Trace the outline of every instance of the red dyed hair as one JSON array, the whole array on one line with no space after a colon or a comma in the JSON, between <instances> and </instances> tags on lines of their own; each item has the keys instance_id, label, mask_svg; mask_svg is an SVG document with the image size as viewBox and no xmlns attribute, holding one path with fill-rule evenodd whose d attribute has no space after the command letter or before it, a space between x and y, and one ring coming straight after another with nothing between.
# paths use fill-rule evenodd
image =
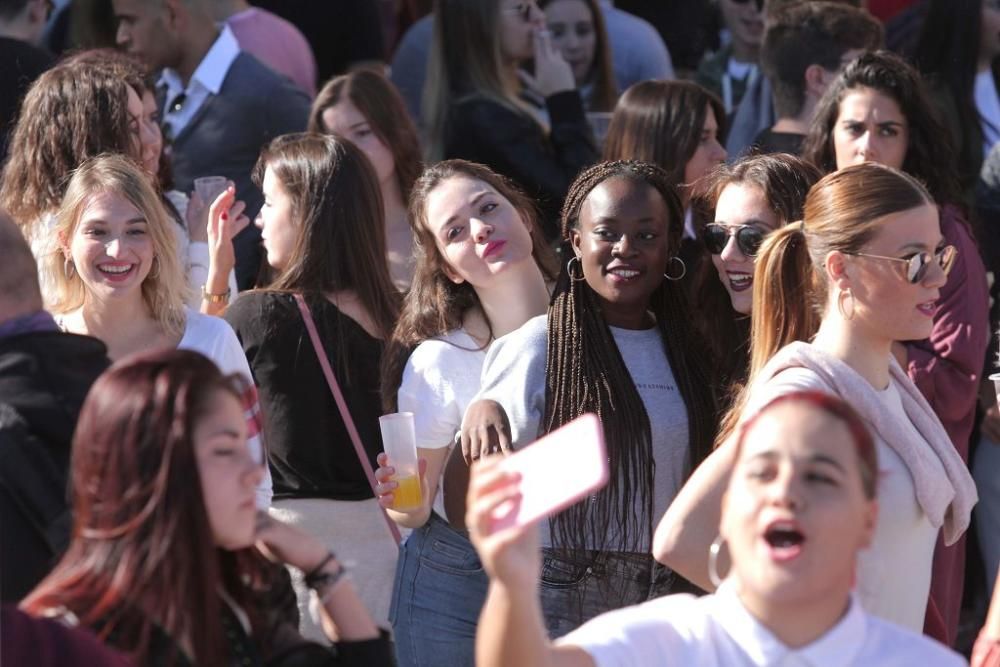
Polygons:
<instances>
[{"instance_id":1,"label":"red dyed hair","mask_svg":"<svg viewBox=\"0 0 1000 667\"><path fill-rule=\"evenodd\" d=\"M199 481L199 474L192 432L214 393L222 390L242 402L246 382L238 376L224 376L212 362L198 353L173 349L134 356L120 361L96 381L82 408L73 443L71 477L74 526L70 548L54 570L21 604L26 611L37 614L70 612L105 641L131 654L138 664L150 664L150 642L156 625L177 643L183 637L192 651L193 663L207 665L228 664L218 591L223 588L247 612L256 631L260 618L248 599L249 586L264 586L272 568L253 548L231 553L215 547Z\"/></svg>"},{"instance_id":2,"label":"red dyed hair","mask_svg":"<svg viewBox=\"0 0 1000 667\"><path fill-rule=\"evenodd\" d=\"M877 494L878 465L876 448L869 429L855 410L847 403L838 397L815 390L802 390L784 394L772 399L740 426L737 437L737 451L740 451L747 434L759 418L768 411L778 406L790 403L804 403L818 408L826 414L842 422L848 429L857 454L863 489L868 500L874 499Z\"/></svg>"}]
</instances>

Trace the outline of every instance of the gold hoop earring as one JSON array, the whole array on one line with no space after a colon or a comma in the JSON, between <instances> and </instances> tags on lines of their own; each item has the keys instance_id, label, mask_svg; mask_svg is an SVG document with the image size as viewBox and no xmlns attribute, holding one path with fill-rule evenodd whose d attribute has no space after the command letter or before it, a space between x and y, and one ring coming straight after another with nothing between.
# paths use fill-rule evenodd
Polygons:
<instances>
[{"instance_id":1,"label":"gold hoop earring","mask_svg":"<svg viewBox=\"0 0 1000 667\"><path fill-rule=\"evenodd\" d=\"M671 263L675 262L675 261L679 263L681 267L680 271L680 275L672 276L667 273L663 274L665 279L673 281L679 281L683 279L686 275L686 264L679 256L675 256L670 258Z\"/></svg>"},{"instance_id":2,"label":"gold hoop earring","mask_svg":"<svg viewBox=\"0 0 1000 667\"><path fill-rule=\"evenodd\" d=\"M582 266L582 262L578 256L574 256L569 259L567 263L567 272L569 277L572 282L581 282L585 280L585 275L583 275ZM574 277L572 267L572 263L574 260L580 262L581 273L581 277L579 278Z\"/></svg>"},{"instance_id":3,"label":"gold hoop earring","mask_svg":"<svg viewBox=\"0 0 1000 667\"><path fill-rule=\"evenodd\" d=\"M722 547L726 540L720 533L712 543L709 548L708 569L709 579L716 588L720 586L723 580L718 573L718 558L721 551Z\"/></svg>"},{"instance_id":4,"label":"gold hoop earring","mask_svg":"<svg viewBox=\"0 0 1000 667\"><path fill-rule=\"evenodd\" d=\"M855 307L853 295L849 287L847 289L839 291L837 297L837 307L839 312L847 321L851 321L855 314ZM850 310L848 312L844 305L845 297L850 299Z\"/></svg>"},{"instance_id":5,"label":"gold hoop earring","mask_svg":"<svg viewBox=\"0 0 1000 667\"><path fill-rule=\"evenodd\" d=\"M75 266L73 262L69 257L65 257L63 266L64 270L64 274L67 279L72 279L75 274Z\"/></svg>"}]
</instances>

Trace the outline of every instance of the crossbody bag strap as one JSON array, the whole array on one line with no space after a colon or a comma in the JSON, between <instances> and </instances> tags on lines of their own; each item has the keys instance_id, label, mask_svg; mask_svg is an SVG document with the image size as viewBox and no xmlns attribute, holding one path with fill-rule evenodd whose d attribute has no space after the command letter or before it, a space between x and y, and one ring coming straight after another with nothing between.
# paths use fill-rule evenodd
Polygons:
<instances>
[{"instance_id":1,"label":"crossbody bag strap","mask_svg":"<svg viewBox=\"0 0 1000 667\"><path fill-rule=\"evenodd\" d=\"M374 472L368 459L357 430L331 366L328 357L322 344L310 310L301 295L295 294L294 296L300 311L313 347L322 369L328 385L336 403L349 434L358 458L366 474L373 493L377 500L376 483ZM397 526L388 515L383 506L379 505L382 514L397 546L401 543L401 535Z\"/></svg>"}]
</instances>

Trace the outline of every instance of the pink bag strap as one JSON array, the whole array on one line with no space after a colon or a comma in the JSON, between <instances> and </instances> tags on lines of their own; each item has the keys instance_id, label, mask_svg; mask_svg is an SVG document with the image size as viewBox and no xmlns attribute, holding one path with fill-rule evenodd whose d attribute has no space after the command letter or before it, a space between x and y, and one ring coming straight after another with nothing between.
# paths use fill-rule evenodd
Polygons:
<instances>
[{"instance_id":1,"label":"pink bag strap","mask_svg":"<svg viewBox=\"0 0 1000 667\"><path fill-rule=\"evenodd\" d=\"M300 294L293 295L300 311L313 347L350 437L359 460L365 472L373 493L377 497L374 473L363 446L359 435L331 366L327 355L323 347L310 310ZM379 505L382 514L397 546L401 544L401 535L397 526L388 515L383 506Z\"/></svg>"}]
</instances>

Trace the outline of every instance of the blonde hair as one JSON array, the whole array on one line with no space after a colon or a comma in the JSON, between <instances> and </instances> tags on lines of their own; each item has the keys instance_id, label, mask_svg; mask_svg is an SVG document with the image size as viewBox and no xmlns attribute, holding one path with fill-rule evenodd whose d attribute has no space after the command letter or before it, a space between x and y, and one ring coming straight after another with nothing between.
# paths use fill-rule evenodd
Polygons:
<instances>
[{"instance_id":1,"label":"blonde hair","mask_svg":"<svg viewBox=\"0 0 1000 667\"><path fill-rule=\"evenodd\" d=\"M482 97L536 120L520 100L515 85L503 76L503 59L499 29L501 20L499 0L437 0L435 4L433 40L422 99L422 116L426 125L427 157L431 163L445 159L445 130L449 123L450 108L455 103L471 96Z\"/></svg>"},{"instance_id":2,"label":"blonde hair","mask_svg":"<svg viewBox=\"0 0 1000 667\"><path fill-rule=\"evenodd\" d=\"M61 314L83 307L87 289L76 270L69 270L62 246L68 246L86 207L97 194L112 193L123 197L139 210L146 220L153 247L154 258L152 268L141 286L143 299L153 318L170 334L182 333L185 323L185 303L189 290L179 256L172 221L149 179L133 161L122 155L104 154L86 161L74 171L56 217L56 228L52 231L60 241L42 260L43 267L53 281L54 286L48 306L51 312Z\"/></svg>"},{"instance_id":3,"label":"blonde hair","mask_svg":"<svg viewBox=\"0 0 1000 667\"><path fill-rule=\"evenodd\" d=\"M912 176L887 166L869 161L829 174L811 188L806 199L803 221L782 227L768 235L757 256L754 272L749 376L747 384L723 422L717 442L722 443L732 432L748 399L749 388L766 363L782 348L792 342L812 340L828 305L829 287L824 261L830 252L857 253L875 237L886 216L934 203L926 188Z\"/></svg>"}]
</instances>

